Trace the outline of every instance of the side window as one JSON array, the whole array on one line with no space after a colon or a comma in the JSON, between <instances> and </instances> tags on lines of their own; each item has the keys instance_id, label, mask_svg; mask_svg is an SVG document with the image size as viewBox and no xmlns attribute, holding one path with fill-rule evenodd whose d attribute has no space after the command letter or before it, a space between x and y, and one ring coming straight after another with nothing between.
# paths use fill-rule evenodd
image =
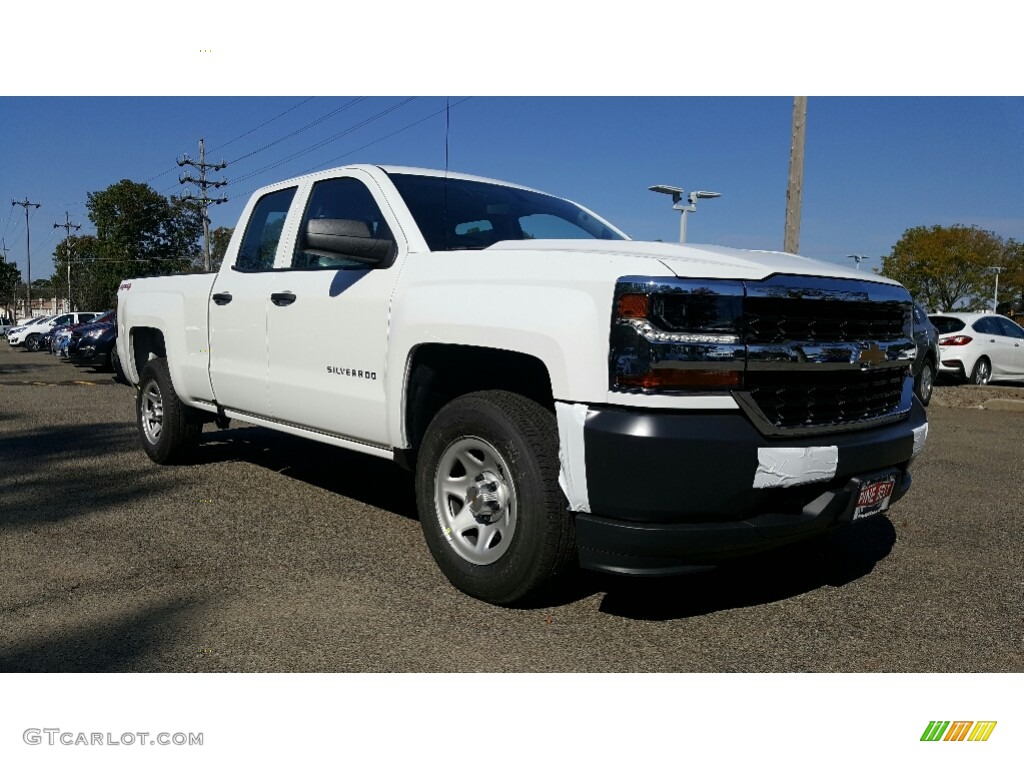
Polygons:
<instances>
[{"instance_id":1,"label":"side window","mask_svg":"<svg viewBox=\"0 0 1024 768\"><path fill-rule=\"evenodd\" d=\"M363 269L384 264L395 251L394 237L369 189L359 180L350 176L322 181L314 185L302 222L291 266L296 269Z\"/></svg>"},{"instance_id":2,"label":"side window","mask_svg":"<svg viewBox=\"0 0 1024 768\"><path fill-rule=\"evenodd\" d=\"M296 191L295 187L270 193L258 201L249 219L234 267L242 271L265 271L273 268L277 247L289 208Z\"/></svg>"},{"instance_id":3,"label":"side window","mask_svg":"<svg viewBox=\"0 0 1024 768\"><path fill-rule=\"evenodd\" d=\"M1013 322L1005 318L997 318L998 321L1002 328L1002 334L1011 338L1024 339L1024 329Z\"/></svg>"},{"instance_id":4,"label":"side window","mask_svg":"<svg viewBox=\"0 0 1024 768\"><path fill-rule=\"evenodd\" d=\"M72 316L70 315L63 315L55 319L53 324L55 328L56 327L67 324L71 320Z\"/></svg>"},{"instance_id":5,"label":"side window","mask_svg":"<svg viewBox=\"0 0 1024 768\"><path fill-rule=\"evenodd\" d=\"M980 333L995 335L1001 335L1002 333L1000 328L993 318L989 317L984 317L975 322L972 327L976 331Z\"/></svg>"}]
</instances>

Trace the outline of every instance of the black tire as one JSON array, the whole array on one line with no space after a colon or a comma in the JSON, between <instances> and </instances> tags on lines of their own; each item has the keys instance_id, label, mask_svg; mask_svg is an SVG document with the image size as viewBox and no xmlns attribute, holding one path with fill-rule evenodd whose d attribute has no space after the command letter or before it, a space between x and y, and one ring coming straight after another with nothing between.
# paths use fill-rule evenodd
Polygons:
<instances>
[{"instance_id":1,"label":"black tire","mask_svg":"<svg viewBox=\"0 0 1024 768\"><path fill-rule=\"evenodd\" d=\"M983 356L976 361L970 377L970 383L976 385L987 385L991 378L992 371L990 362L987 357Z\"/></svg>"},{"instance_id":2,"label":"black tire","mask_svg":"<svg viewBox=\"0 0 1024 768\"><path fill-rule=\"evenodd\" d=\"M34 352L40 349L41 336L38 333L28 336L24 343L26 350Z\"/></svg>"},{"instance_id":3,"label":"black tire","mask_svg":"<svg viewBox=\"0 0 1024 768\"><path fill-rule=\"evenodd\" d=\"M188 457L199 438L202 430L202 420L199 413L180 402L172 383L166 359L154 358L149 361L141 375L136 397L137 425L143 449L154 462L160 464L171 464L180 463Z\"/></svg>"},{"instance_id":4,"label":"black tire","mask_svg":"<svg viewBox=\"0 0 1024 768\"><path fill-rule=\"evenodd\" d=\"M526 397L506 391L491 390L463 395L444 406L430 422L419 450L416 471L417 506L426 542L439 567L455 587L470 596L497 605L526 604L546 594L560 577L572 571L576 561L575 526L558 483L558 437L554 413ZM443 489L462 482L467 486L464 496ZM467 463L481 457L486 460L471 466ZM460 464L466 473L457 477Z\"/></svg>"},{"instance_id":5,"label":"black tire","mask_svg":"<svg viewBox=\"0 0 1024 768\"><path fill-rule=\"evenodd\" d=\"M936 374L934 366L930 360L926 360L923 365L921 370L915 379L914 385L916 394L923 405L927 406L931 398Z\"/></svg>"}]
</instances>

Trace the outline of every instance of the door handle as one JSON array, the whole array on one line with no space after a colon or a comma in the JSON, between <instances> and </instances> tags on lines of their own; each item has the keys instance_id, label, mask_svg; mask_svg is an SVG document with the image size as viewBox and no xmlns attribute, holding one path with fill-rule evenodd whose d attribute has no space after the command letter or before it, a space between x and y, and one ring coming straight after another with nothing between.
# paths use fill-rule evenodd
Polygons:
<instances>
[{"instance_id":1,"label":"door handle","mask_svg":"<svg viewBox=\"0 0 1024 768\"><path fill-rule=\"evenodd\" d=\"M218 305L225 305L229 303L233 298L231 294L227 292L223 292L221 293L213 294L211 298Z\"/></svg>"},{"instance_id":2,"label":"door handle","mask_svg":"<svg viewBox=\"0 0 1024 768\"><path fill-rule=\"evenodd\" d=\"M278 306L287 306L293 303L297 298L295 294L289 291L290 292L276 292L271 294L271 301Z\"/></svg>"}]
</instances>

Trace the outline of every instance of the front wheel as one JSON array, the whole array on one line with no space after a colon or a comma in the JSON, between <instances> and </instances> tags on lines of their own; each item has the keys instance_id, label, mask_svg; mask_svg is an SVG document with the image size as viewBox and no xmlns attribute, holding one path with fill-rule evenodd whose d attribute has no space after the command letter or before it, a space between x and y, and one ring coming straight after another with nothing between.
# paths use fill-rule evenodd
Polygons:
<instances>
[{"instance_id":1,"label":"front wheel","mask_svg":"<svg viewBox=\"0 0 1024 768\"><path fill-rule=\"evenodd\" d=\"M977 385L985 385L989 383L992 371L990 362L987 357L980 357L977 361L973 369L970 380L971 383Z\"/></svg>"},{"instance_id":2,"label":"front wheel","mask_svg":"<svg viewBox=\"0 0 1024 768\"><path fill-rule=\"evenodd\" d=\"M926 361L923 365L915 381L915 391L922 404L926 406L929 404L934 384L935 372L931 362Z\"/></svg>"},{"instance_id":3,"label":"front wheel","mask_svg":"<svg viewBox=\"0 0 1024 768\"><path fill-rule=\"evenodd\" d=\"M40 348L41 337L37 334L28 337L25 342L25 348L29 351L35 352L39 350Z\"/></svg>"},{"instance_id":4,"label":"front wheel","mask_svg":"<svg viewBox=\"0 0 1024 768\"><path fill-rule=\"evenodd\" d=\"M136 406L138 427L143 448L149 457L158 464L172 464L181 462L191 451L201 434L202 421L194 410L184 405L178 397L172 383L166 359L154 357L146 366L139 381Z\"/></svg>"},{"instance_id":5,"label":"front wheel","mask_svg":"<svg viewBox=\"0 0 1024 768\"><path fill-rule=\"evenodd\" d=\"M469 394L455 399L440 410L429 425L421 445L416 470L417 505L425 539L436 562L452 584L466 594L496 605L524 603L543 595L557 578L571 569L576 554L573 521L558 484L558 439L554 413L522 395L496 390Z\"/></svg>"}]
</instances>

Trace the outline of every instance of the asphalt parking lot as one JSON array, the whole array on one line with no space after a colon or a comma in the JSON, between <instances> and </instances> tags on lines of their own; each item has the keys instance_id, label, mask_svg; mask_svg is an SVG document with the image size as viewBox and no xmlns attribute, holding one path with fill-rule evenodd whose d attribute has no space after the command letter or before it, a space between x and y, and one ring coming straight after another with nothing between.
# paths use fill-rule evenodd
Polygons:
<instances>
[{"instance_id":1,"label":"asphalt parking lot","mask_svg":"<svg viewBox=\"0 0 1024 768\"><path fill-rule=\"evenodd\" d=\"M111 375L73 367L48 356L0 346L0 671L354 671L1024 672L1021 638L1021 533L1024 480L1024 412L932 405L927 450L914 466L914 488L890 513L835 533L819 546L801 546L709 573L653 581L582 574L551 606L526 610L499 609L470 599L451 588L431 560L416 521L412 477L386 462L240 424L222 432L208 425L194 466L160 467L149 461L136 442L133 389L113 383Z\"/></svg>"}]
</instances>

